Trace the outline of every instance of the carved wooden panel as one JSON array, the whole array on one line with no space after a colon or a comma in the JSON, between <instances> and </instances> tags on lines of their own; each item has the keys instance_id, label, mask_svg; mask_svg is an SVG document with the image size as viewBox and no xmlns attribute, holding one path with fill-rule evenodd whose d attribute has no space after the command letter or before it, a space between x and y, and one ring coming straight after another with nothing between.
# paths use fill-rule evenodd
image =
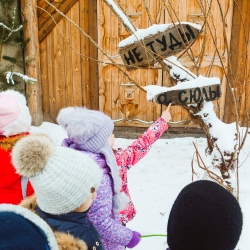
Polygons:
<instances>
[{"instance_id":1,"label":"carved wooden panel","mask_svg":"<svg viewBox=\"0 0 250 250\"><path fill-rule=\"evenodd\" d=\"M116 125L127 126L148 126L145 122L149 122L157 119L160 114L160 106L146 101L146 93L136 88L132 95L130 100L126 97L125 84L130 84L124 75L114 66L105 63L110 62L102 53L99 53L99 59L105 62L99 65L99 100L100 110L111 116L113 120L117 120ZM98 32L99 44L109 55L113 56L114 60L119 64L123 64L118 49L118 43L130 35L124 28L118 20L118 19L102 0L98 0ZM119 1L126 12L136 27L141 28L149 27L149 21L146 12L142 5L144 1ZM137 81L142 86L157 84L161 84L162 78L162 71L158 69L153 69L147 70L143 69L132 72L129 72L130 77ZM158 4L155 3L158 1L151 1L150 6L152 13L152 17L155 21L156 17L163 19L163 16L156 15L158 14L160 9Z\"/></svg>"},{"instance_id":2,"label":"carved wooden panel","mask_svg":"<svg viewBox=\"0 0 250 250\"><path fill-rule=\"evenodd\" d=\"M135 0L133 1L121 0L119 2L127 15L131 17L135 26L140 29L144 29L154 24L178 22L193 22L202 25L205 21L203 10L210 8L210 16L203 35L193 45L191 50L185 54L178 53L180 62L195 74L201 74L208 77L216 76L220 78L222 83L221 86L222 95L219 99L214 101L217 114L221 117L223 117L225 98L225 92L224 69L222 64L226 63L228 59L227 48L231 34L232 18L233 0L220 1L220 7L218 1L192 0L171 0L167 1L155 0ZM161 105L148 102L145 93L137 88L134 92L136 105L128 105L128 110L124 111L124 97L122 85L129 82L126 78L116 67L108 64L109 60L99 52L99 58L106 63L99 64L99 84L100 88L99 93L100 109L111 116L115 120L123 120L115 125L130 126L144 126L145 124L135 121L136 119L140 121L149 122L158 118L161 112ZM130 34L126 31L116 17L110 10L102 0L98 0L98 24L99 44L108 54L113 56L117 63L122 65L123 63L118 53L118 44ZM128 72L128 74L142 86L150 85L171 86L168 74L159 69L141 69ZM179 106L171 107L172 121L178 121L190 119L189 115L186 110ZM126 112L134 115L134 120L126 121ZM214 44L215 42L218 48L218 52L223 55L222 62L218 57ZM223 24L226 24L226 31L227 35L225 40L223 34ZM183 124L172 126L197 126L197 124L190 123L189 125ZM217 36L214 41L211 33ZM222 21L221 12L223 13L224 23ZM148 7L149 13L147 12ZM146 2L147 8L145 6Z\"/></svg>"}]
</instances>

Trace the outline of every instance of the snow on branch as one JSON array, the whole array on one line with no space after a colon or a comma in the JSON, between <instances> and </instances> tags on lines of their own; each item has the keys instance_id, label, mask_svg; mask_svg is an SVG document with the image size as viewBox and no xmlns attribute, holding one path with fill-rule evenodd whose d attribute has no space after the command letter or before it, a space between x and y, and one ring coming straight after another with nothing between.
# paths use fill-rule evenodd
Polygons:
<instances>
[{"instance_id":1,"label":"snow on branch","mask_svg":"<svg viewBox=\"0 0 250 250\"><path fill-rule=\"evenodd\" d=\"M220 79L216 77L208 78L201 75L200 74L197 78L190 81L184 82L182 82L172 87L164 87L153 85L149 85L144 87L145 90L146 88L147 94L147 100L151 100L157 95L163 92L166 92L176 90L186 89L199 87L208 86L216 84L220 84ZM178 70L179 72L181 71L179 70Z\"/></svg>"},{"instance_id":2,"label":"snow on branch","mask_svg":"<svg viewBox=\"0 0 250 250\"><path fill-rule=\"evenodd\" d=\"M15 26L15 22L16 18L15 20L16 12L16 8L13 9L12 23L12 27L10 29L8 26L1 22L0 25L0 27L2 27L10 32L9 33L2 41L3 42L7 41L8 38L13 34L20 31L23 27L24 26L20 24L18 27L14 28Z\"/></svg>"},{"instance_id":3,"label":"snow on branch","mask_svg":"<svg viewBox=\"0 0 250 250\"><path fill-rule=\"evenodd\" d=\"M35 84L33 83L37 82L37 80L26 75L22 74L18 72L5 72L8 85L9 84L11 83L13 86L15 83L15 82L13 78L13 76L16 76L20 78L26 82L26 83L30 83Z\"/></svg>"},{"instance_id":4,"label":"snow on branch","mask_svg":"<svg viewBox=\"0 0 250 250\"><path fill-rule=\"evenodd\" d=\"M177 57L173 56L169 56L166 60L163 60L164 63L169 66L170 70L170 76L178 81L177 84L184 81L190 81L198 77L189 70L185 68L182 64L178 62Z\"/></svg>"},{"instance_id":5,"label":"snow on branch","mask_svg":"<svg viewBox=\"0 0 250 250\"><path fill-rule=\"evenodd\" d=\"M0 22L0 26L9 31L11 31L11 29L7 26L4 24Z\"/></svg>"},{"instance_id":6,"label":"snow on branch","mask_svg":"<svg viewBox=\"0 0 250 250\"><path fill-rule=\"evenodd\" d=\"M131 35L125 39L121 41L118 45L118 48L122 48L132 44L138 41L139 40L143 40L149 37L165 31L173 27L175 27L175 25L183 24L187 24L199 30L201 30L201 26L200 25L188 22L180 22L182 23L178 23L160 24L154 24L146 29L139 29L136 31Z\"/></svg>"},{"instance_id":7,"label":"snow on branch","mask_svg":"<svg viewBox=\"0 0 250 250\"><path fill-rule=\"evenodd\" d=\"M128 18L116 5L113 1L114 0L104 0L105 3L106 1L106 3L118 17L119 19L123 21L124 26L128 28L130 32L135 33L136 31L136 30Z\"/></svg>"},{"instance_id":8,"label":"snow on branch","mask_svg":"<svg viewBox=\"0 0 250 250\"><path fill-rule=\"evenodd\" d=\"M6 38L3 40L5 41L14 33L15 33L21 30L23 27L21 24L19 27L13 30L10 30L10 32Z\"/></svg>"},{"instance_id":9,"label":"snow on branch","mask_svg":"<svg viewBox=\"0 0 250 250\"><path fill-rule=\"evenodd\" d=\"M214 111L214 107L212 102L205 102L202 107L200 112L199 112L194 115L199 115L209 128L209 131L212 137L219 148L223 149L223 151L228 152L233 152L234 150L235 144L237 144L236 137L237 132L236 127L236 123L227 124L218 119Z\"/></svg>"}]
</instances>

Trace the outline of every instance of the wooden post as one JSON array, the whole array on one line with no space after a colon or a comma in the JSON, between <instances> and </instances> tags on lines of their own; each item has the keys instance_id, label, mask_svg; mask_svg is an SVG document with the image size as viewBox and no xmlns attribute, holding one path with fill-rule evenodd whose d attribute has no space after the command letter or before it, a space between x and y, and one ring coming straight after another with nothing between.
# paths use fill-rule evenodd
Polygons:
<instances>
[{"instance_id":1,"label":"wooden post","mask_svg":"<svg viewBox=\"0 0 250 250\"><path fill-rule=\"evenodd\" d=\"M91 109L99 110L99 85L98 64L95 60L90 60L89 68L90 88L91 98L90 96L91 105ZM98 41L98 32L97 11L97 1L89 0L89 14L88 18L89 22L89 31L90 37L92 37L97 43ZM93 58L97 58L98 56L98 50L94 44L90 43L90 48L89 53Z\"/></svg>"},{"instance_id":2,"label":"wooden post","mask_svg":"<svg viewBox=\"0 0 250 250\"><path fill-rule=\"evenodd\" d=\"M229 63L230 67L229 72L229 80L232 86L230 86L235 89L236 98L239 98L239 102L237 103L238 109L239 119L240 121L244 120L246 121L245 107L247 100L245 100L244 95L240 95L246 91L248 87L244 84L248 84L246 78L250 73L248 67L248 73L246 67L249 62L250 58L250 53L246 54L247 42L249 43L250 36L249 32L250 28L250 17L249 13L250 5L250 1L242 0L237 0L234 4L232 25L231 40L229 59ZM230 88L228 85L226 92L225 113L224 120L227 124L235 121L235 111L232 93ZM246 126L246 123L241 123L241 126ZM247 107L249 111L250 107Z\"/></svg>"},{"instance_id":3,"label":"wooden post","mask_svg":"<svg viewBox=\"0 0 250 250\"><path fill-rule=\"evenodd\" d=\"M28 97L28 105L32 118L32 125L38 126L42 124L43 120L42 105L41 78L40 69L40 57L38 35L38 29L37 10L36 5L37 7L37 0L20 0L21 6L21 14L22 20L26 22L23 29L24 39L29 39L29 41L25 47L24 52L24 56L25 60L31 61L25 65L25 74L38 80L35 84L26 83L26 93Z\"/></svg>"},{"instance_id":4,"label":"wooden post","mask_svg":"<svg viewBox=\"0 0 250 250\"><path fill-rule=\"evenodd\" d=\"M82 76L83 96L83 105L90 109L99 110L99 83L98 66L98 62L94 60L87 58L81 57ZM98 42L97 7L97 0L79 0L80 6L80 26L96 43ZM98 58L98 49L93 43L89 41L88 37L81 34L81 54L89 55L93 58Z\"/></svg>"}]
</instances>

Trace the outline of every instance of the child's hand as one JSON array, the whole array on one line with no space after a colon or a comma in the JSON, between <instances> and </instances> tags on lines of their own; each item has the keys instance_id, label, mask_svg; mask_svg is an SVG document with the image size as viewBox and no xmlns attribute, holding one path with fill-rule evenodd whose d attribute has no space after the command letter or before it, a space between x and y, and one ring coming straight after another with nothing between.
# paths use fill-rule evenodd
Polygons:
<instances>
[{"instance_id":1,"label":"child's hand","mask_svg":"<svg viewBox=\"0 0 250 250\"><path fill-rule=\"evenodd\" d=\"M141 234L139 232L133 231L132 239L131 240L127 246L127 248L133 248L137 245L138 245L141 240Z\"/></svg>"},{"instance_id":2,"label":"child's hand","mask_svg":"<svg viewBox=\"0 0 250 250\"><path fill-rule=\"evenodd\" d=\"M171 119L171 115L169 111L171 106L171 103L170 103L165 111L162 112L161 118L162 118L167 122L169 122Z\"/></svg>"},{"instance_id":3,"label":"child's hand","mask_svg":"<svg viewBox=\"0 0 250 250\"><path fill-rule=\"evenodd\" d=\"M115 143L115 138L114 134L111 134L108 138L108 144L109 144L111 148L113 148Z\"/></svg>"}]
</instances>

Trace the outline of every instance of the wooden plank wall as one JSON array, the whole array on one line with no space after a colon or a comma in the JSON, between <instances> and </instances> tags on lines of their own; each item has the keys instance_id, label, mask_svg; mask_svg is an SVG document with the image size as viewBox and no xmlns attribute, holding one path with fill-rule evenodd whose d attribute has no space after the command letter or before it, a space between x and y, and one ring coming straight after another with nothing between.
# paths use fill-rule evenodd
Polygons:
<instances>
[{"instance_id":1,"label":"wooden plank wall","mask_svg":"<svg viewBox=\"0 0 250 250\"><path fill-rule=\"evenodd\" d=\"M65 18L61 17L57 24L53 28L40 42L41 64L41 69L42 101L44 117L44 121L55 122L59 110L64 107L71 106L85 106L94 109L98 109L99 104L98 95L98 83L97 64L95 60L90 60L89 57L96 59L97 49L89 44L89 40L71 23ZM79 0L74 4L66 14L66 16L93 38L96 41L97 34L96 23L88 19L95 20L97 14L95 1ZM45 18L43 12L39 11L39 17ZM47 20L50 21L49 15Z\"/></svg>"},{"instance_id":2,"label":"wooden plank wall","mask_svg":"<svg viewBox=\"0 0 250 250\"><path fill-rule=\"evenodd\" d=\"M250 1L238 0L234 3L233 20L231 42L231 57L229 58L230 62L230 69L229 79L231 83L231 87L235 89L235 93L238 103L238 112L239 118L241 122L241 126L247 126L247 115L246 110L250 116L250 17L249 13L250 7ZM235 121L235 112L232 93L230 88L228 86L227 91L227 96L225 108L225 115L224 120L228 123Z\"/></svg>"},{"instance_id":3,"label":"wooden plank wall","mask_svg":"<svg viewBox=\"0 0 250 250\"><path fill-rule=\"evenodd\" d=\"M127 15L133 20L136 27L140 29L146 28L152 25L150 19L156 24L161 23L168 23L182 21L194 22L202 25L204 21L201 8L207 8L210 1L184 0L172 0L168 1L152 0L135 0L131 1L121 0L119 2ZM122 84L127 82L126 78L113 66L99 64L100 105L100 109L109 115L115 120L123 119L126 115L123 109L123 104L125 97ZM196 41L192 48L192 52L197 58L205 47L204 56L198 72L190 59L187 54L181 55L180 62L196 74L200 74L212 77L215 76L220 78L223 83L222 89L223 93L219 101L214 101L216 111L219 117L223 118L224 113L225 93L225 81L221 63L215 53L212 37L207 30L203 37ZM115 57L118 63L122 63L121 59L118 54L117 46L120 41L124 39L129 35L117 20L117 19L102 0L98 0L98 24L99 44L103 48L111 55ZM216 42L220 53L224 53L223 63L227 63L226 44L223 37L223 28L220 7L225 18L228 44L231 34L231 27L233 4L233 0L224 0L219 8L217 1L212 1L209 23L213 32L216 32L217 37ZM147 122L157 119L161 113L161 109L160 105L151 103L146 100L146 94L138 89L136 89L134 102L138 103L137 112L133 117ZM171 86L168 75L160 70L147 70L138 70L130 71L129 75L134 79L142 86L150 85ZM189 113L179 106L171 107L172 121L190 120ZM115 124L118 126L144 126L145 124L141 123L124 121ZM187 124L183 123L173 127L184 126L195 127L198 125L191 123ZM150 18L147 13L144 3L145 1L150 11ZM108 60L100 54L98 56L107 63ZM204 38L206 38L206 43L203 45Z\"/></svg>"},{"instance_id":4,"label":"wooden plank wall","mask_svg":"<svg viewBox=\"0 0 250 250\"><path fill-rule=\"evenodd\" d=\"M124 86L130 83L115 66L108 64L110 61L92 45L84 35L66 19L61 17L44 3L44 0L40 0L38 3L42 10L38 8L41 73L42 102L44 121L54 122L60 108L68 106L85 106L89 108L102 110L114 120L117 120L116 126L132 126L137 127L148 126L147 122L155 120L160 116L162 106L146 101L146 94L137 88ZM54 4L96 41L106 52L114 58L117 63L123 63L118 54L118 43L130 35L124 28L117 18L102 0L93 1L89 0L61 0L57 2L50 0ZM198 0L171 0L167 1L155 0L118 0L120 4L137 28L142 29L152 26L151 19L154 24L167 23L174 21L185 21L203 24L204 20L201 8L207 8L210 1ZM222 119L230 118L232 107L232 103L226 94L225 76L220 61L215 53L214 42L207 28L201 38L192 46L192 52L197 58L202 52L204 56L198 72L187 54L182 55L179 59L181 63L195 73L210 76L218 76L223 83L222 90L222 96L219 100L214 102L218 116ZM232 19L234 24L233 33L237 32L240 15L233 14L233 0L224 0L218 6L218 1L212 1L209 22L212 32L216 32L216 42L220 53L224 55L222 62L226 64L228 60L226 45L230 48L235 42L238 46L232 57L232 61L237 54L240 61L240 43L242 34L238 37L231 35ZM141 86L151 85L170 86L169 76L160 69L148 69L129 71L130 77L137 81ZM189 114L179 106L171 108L173 121L190 120ZM240 110L242 114L246 106L249 110L250 104L249 98L250 93L249 84L244 84L244 91ZM245 20L249 20L247 13L249 6L249 1L238 0L240 8L245 11L240 12ZM226 29L226 40L223 36L223 24L220 11L223 12ZM174 125L174 127L195 127L198 125L192 123L186 124ZM134 91L129 98L125 91L132 88ZM247 74L249 74L250 57L245 57L248 67ZM150 11L150 18L147 13L144 3L145 1ZM48 11L54 18L57 23L46 13L42 9ZM140 121L125 121L124 117L129 120L136 119ZM98 58L103 63L97 63L94 59ZM246 27L249 35L249 21ZM247 118L242 116L243 120Z\"/></svg>"},{"instance_id":5,"label":"wooden plank wall","mask_svg":"<svg viewBox=\"0 0 250 250\"><path fill-rule=\"evenodd\" d=\"M146 101L146 94L137 88L133 94L133 99L130 104L126 99L125 87L121 85L129 83L122 73L119 72L115 66L111 66L107 64L99 64L99 97L100 109L110 116L111 116L113 120L128 118L129 119L134 117L143 121L147 121L149 122L157 119L160 114L160 106ZM113 56L117 63L122 63L122 61L118 54L118 43L129 35L113 13L102 0L98 0L98 40L99 44L109 55ZM119 1L125 11L133 21L135 26L138 28L145 28L150 25L146 10L142 5L142 1ZM162 71L157 69L150 70L138 70L129 72L130 77L134 79L143 86L155 84L161 84ZM158 1L150 1L149 8L150 8L153 20L155 20L160 8ZM123 121L115 124L122 126L143 126L143 123L131 122ZM99 52L99 58L105 62L109 62L110 61ZM161 21L163 21L163 16L160 17Z\"/></svg>"}]
</instances>

